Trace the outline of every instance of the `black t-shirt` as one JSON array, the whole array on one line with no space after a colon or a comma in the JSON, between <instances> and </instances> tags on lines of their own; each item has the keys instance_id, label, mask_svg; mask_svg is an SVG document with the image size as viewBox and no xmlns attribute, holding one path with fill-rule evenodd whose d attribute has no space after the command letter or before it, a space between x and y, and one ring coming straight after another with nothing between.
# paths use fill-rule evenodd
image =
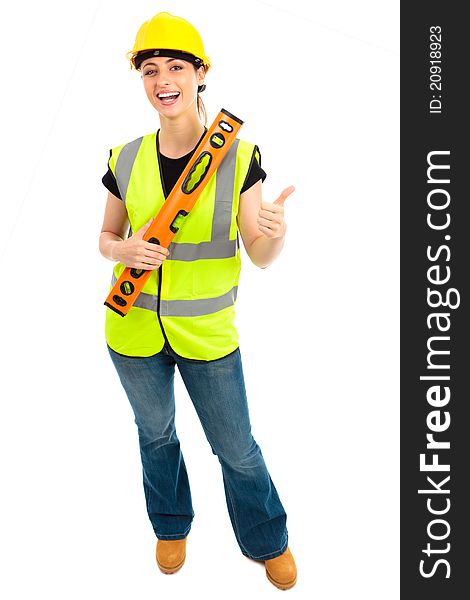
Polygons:
<instances>
[{"instance_id":1,"label":"black t-shirt","mask_svg":"<svg viewBox=\"0 0 470 600\"><path fill-rule=\"evenodd\" d=\"M166 191L166 196L170 193L194 152L196 147L191 152L184 156L175 159L166 157L160 154L162 171L163 184ZM261 156L258 146L254 149L258 151L259 157L259 163L253 155L250 167L240 193L242 193L250 188L261 178L263 182L267 175L261 167ZM122 200L117 184L116 179L109 166L108 171L102 178L102 182L107 189L114 195Z\"/></svg>"}]
</instances>

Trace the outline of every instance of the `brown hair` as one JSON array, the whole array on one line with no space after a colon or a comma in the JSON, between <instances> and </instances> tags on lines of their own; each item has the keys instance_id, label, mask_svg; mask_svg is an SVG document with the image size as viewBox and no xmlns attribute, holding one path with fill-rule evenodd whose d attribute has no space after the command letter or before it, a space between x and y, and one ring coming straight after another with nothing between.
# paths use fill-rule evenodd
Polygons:
<instances>
[{"instance_id":1,"label":"brown hair","mask_svg":"<svg viewBox=\"0 0 470 600\"><path fill-rule=\"evenodd\" d=\"M207 113L202 99L199 93L198 92L197 101L197 107L199 116L204 123L205 126L207 126Z\"/></svg>"},{"instance_id":2,"label":"brown hair","mask_svg":"<svg viewBox=\"0 0 470 600\"><path fill-rule=\"evenodd\" d=\"M203 121L205 126L207 126L207 114L204 103L201 97L200 93L198 93L197 100L197 108L200 119ZM197 74L198 69L201 68L193 64L194 68ZM206 69L203 65L204 73L206 73ZM205 89L205 84L204 87Z\"/></svg>"}]
</instances>

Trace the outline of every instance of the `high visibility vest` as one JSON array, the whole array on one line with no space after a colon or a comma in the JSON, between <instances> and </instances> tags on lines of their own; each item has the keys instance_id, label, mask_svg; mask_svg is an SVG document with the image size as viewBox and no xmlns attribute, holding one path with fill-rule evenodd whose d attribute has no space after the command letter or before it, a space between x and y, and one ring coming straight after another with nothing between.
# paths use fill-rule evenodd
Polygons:
<instances>
[{"instance_id":1,"label":"high visibility vest","mask_svg":"<svg viewBox=\"0 0 470 600\"><path fill-rule=\"evenodd\" d=\"M176 353L187 358L206 361L220 358L234 351L240 343L234 321L234 309L241 265L237 221L240 192L253 159L259 160L259 153L255 145L237 138L206 186L169 247L170 254L158 270L154 270L127 315L122 317L106 307L105 335L108 345L115 351L124 355L148 357L161 351L166 339ZM109 163L127 210L131 231L135 232L158 213L165 200L156 145L157 131L112 149ZM119 262L114 266L110 290L126 266Z\"/></svg>"}]
</instances>

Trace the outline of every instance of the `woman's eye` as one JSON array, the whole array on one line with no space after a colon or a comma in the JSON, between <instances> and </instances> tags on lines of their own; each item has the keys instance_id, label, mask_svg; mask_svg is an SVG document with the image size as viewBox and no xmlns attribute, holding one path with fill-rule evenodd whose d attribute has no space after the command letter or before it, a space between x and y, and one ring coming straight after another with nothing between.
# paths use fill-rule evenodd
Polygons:
<instances>
[{"instance_id":1,"label":"woman's eye","mask_svg":"<svg viewBox=\"0 0 470 600\"><path fill-rule=\"evenodd\" d=\"M152 76L155 74L155 70L154 69L150 69L146 71L144 71L143 75L146 76ZM180 65L173 65L171 68L171 70L176 69L176 70L180 70L184 68Z\"/></svg>"}]
</instances>

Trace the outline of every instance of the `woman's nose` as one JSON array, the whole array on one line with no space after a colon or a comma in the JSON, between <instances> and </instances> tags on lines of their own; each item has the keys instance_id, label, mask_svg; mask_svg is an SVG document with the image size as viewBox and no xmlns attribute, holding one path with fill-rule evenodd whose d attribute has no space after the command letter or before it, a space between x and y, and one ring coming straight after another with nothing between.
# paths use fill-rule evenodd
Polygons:
<instances>
[{"instance_id":1,"label":"woman's nose","mask_svg":"<svg viewBox=\"0 0 470 600\"><path fill-rule=\"evenodd\" d=\"M171 78L166 74L160 74L157 78L158 84L161 86L170 85L171 81Z\"/></svg>"}]
</instances>

